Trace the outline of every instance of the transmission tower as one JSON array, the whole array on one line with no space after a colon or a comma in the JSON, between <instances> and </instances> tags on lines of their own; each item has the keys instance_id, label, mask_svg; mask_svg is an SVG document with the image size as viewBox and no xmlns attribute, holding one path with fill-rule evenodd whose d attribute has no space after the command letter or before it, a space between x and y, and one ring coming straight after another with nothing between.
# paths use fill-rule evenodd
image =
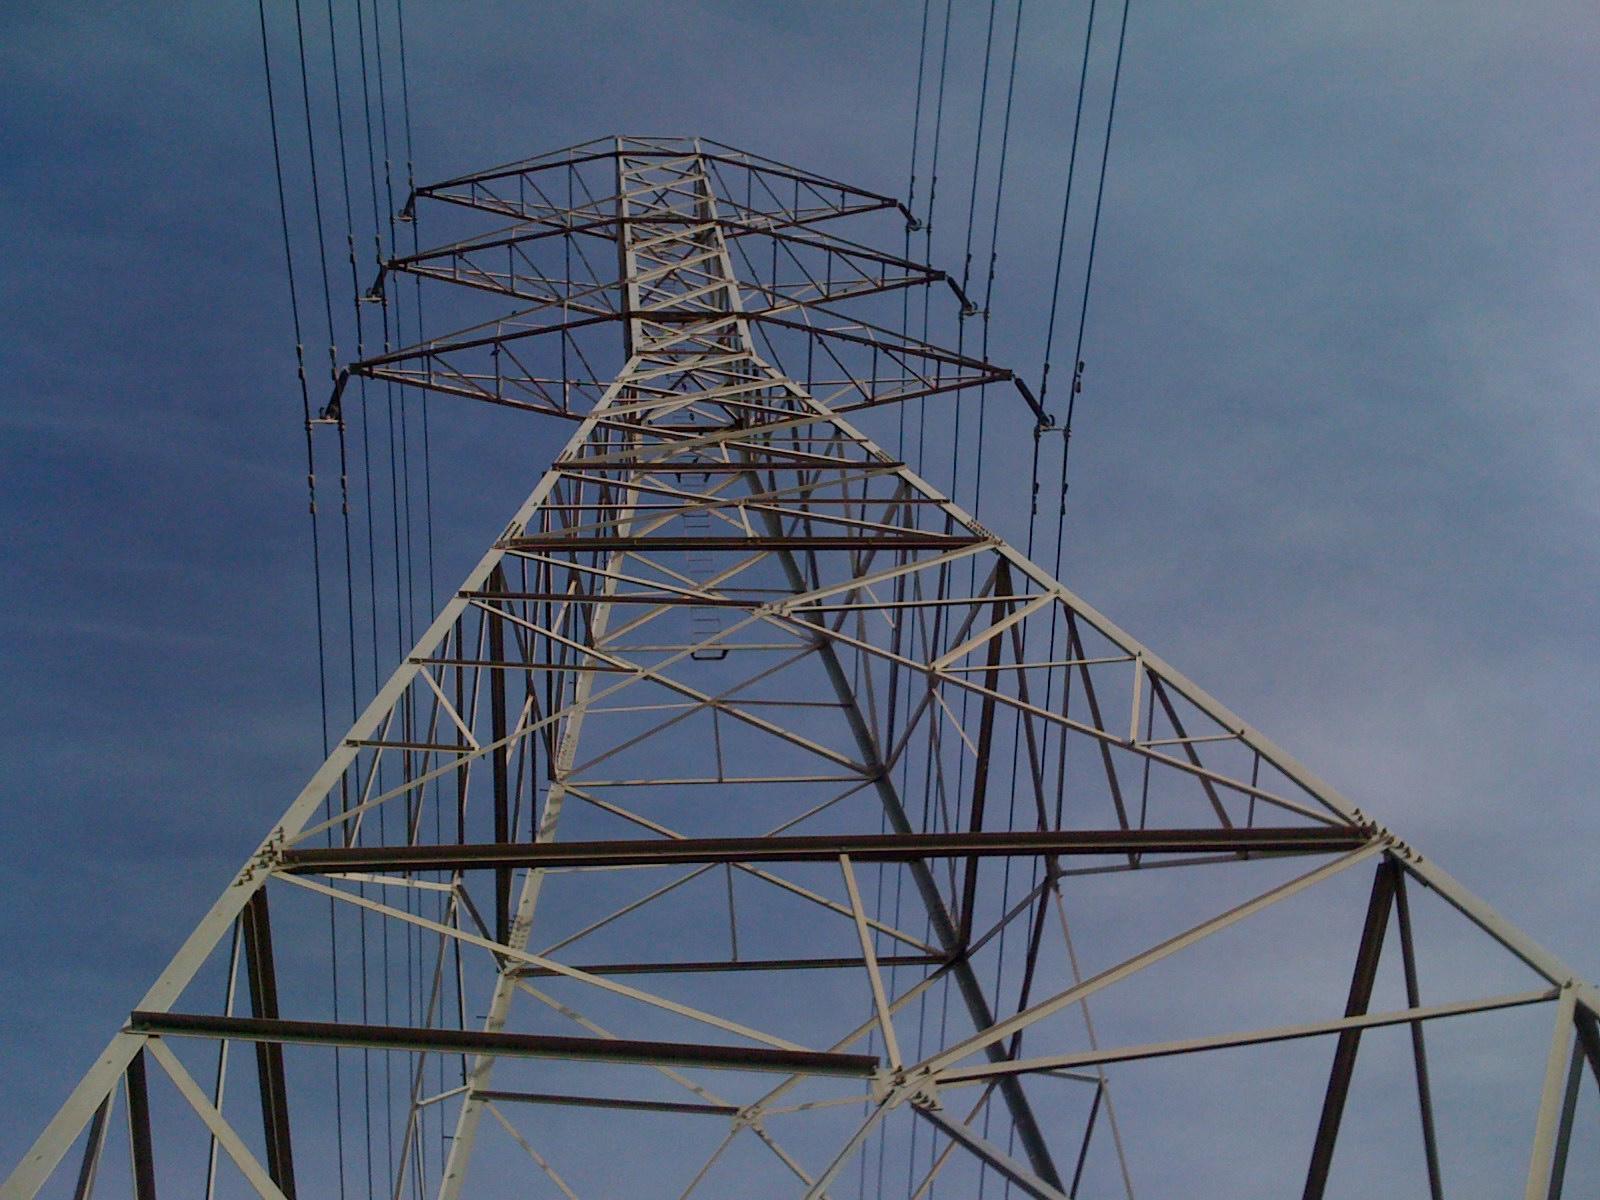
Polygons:
<instances>
[{"instance_id":1,"label":"transmission tower","mask_svg":"<svg viewBox=\"0 0 1600 1200\"><path fill-rule=\"evenodd\" d=\"M2 1188L4 1200L44 1195L475 1196L1111 1196L1203 1178L1256 1088L1298 1133L1279 1193L1316 1197L1371 1162L1376 1113L1391 1193L1441 1196L1452 1182L1450 1068L1427 1052L1435 1030L1535 1013L1537 1052L1487 1112L1512 1114L1492 1147L1536 1198L1560 1193L1585 1071L1600 1072L1600 992L971 515L867 434L877 408L986 402L1045 417L1011 372L895 329L909 295L968 305L944 274L832 231L911 218L895 200L702 139L616 137L420 188L409 198L456 240L387 263L373 295L407 275L462 290L499 314L468 329L350 364L328 408L336 420L361 380L464 397L572 422L567 446L135 1008ZM1178 1111L1216 1141L1168 1140Z\"/></svg>"}]
</instances>

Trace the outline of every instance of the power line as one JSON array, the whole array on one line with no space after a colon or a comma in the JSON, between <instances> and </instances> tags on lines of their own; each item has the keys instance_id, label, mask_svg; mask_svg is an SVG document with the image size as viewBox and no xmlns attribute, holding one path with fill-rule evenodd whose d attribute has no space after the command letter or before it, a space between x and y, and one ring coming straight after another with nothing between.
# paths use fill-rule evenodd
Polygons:
<instances>
[{"instance_id":1,"label":"power line","mask_svg":"<svg viewBox=\"0 0 1600 1200\"><path fill-rule=\"evenodd\" d=\"M406 184L408 191L408 212L413 253L420 253L420 232L414 203L415 187L413 129L409 91L409 76L403 0L396 0L396 11L401 82L404 137L406 152ZM420 399L421 411L424 489L424 529L425 533L429 611L437 609L433 523L433 506L429 399L425 392ZM424 340L422 294L422 280L420 275L414 277L415 317L419 343Z\"/></svg>"},{"instance_id":2,"label":"power line","mask_svg":"<svg viewBox=\"0 0 1600 1200\"><path fill-rule=\"evenodd\" d=\"M287 213L280 139L277 119L264 0L258 0L258 15L280 224L291 306L299 389L301 397L307 472L308 506L311 527L322 748L326 756L329 739L326 678L326 659L320 555L320 538L316 498L315 461L312 433L312 413L305 368L302 329Z\"/></svg>"},{"instance_id":3,"label":"power line","mask_svg":"<svg viewBox=\"0 0 1600 1200\"><path fill-rule=\"evenodd\" d=\"M1084 364L1082 356L1094 264L1101 218L1110 146L1123 62L1129 11L1132 0L1124 0L1113 77L1102 148L1102 158L1087 256L1074 354L1074 374L1064 423L1060 483L1060 496L1054 572L1060 577L1067 499L1069 462L1074 414L1077 397L1081 393Z\"/></svg>"},{"instance_id":4,"label":"power line","mask_svg":"<svg viewBox=\"0 0 1600 1200\"><path fill-rule=\"evenodd\" d=\"M982 306L982 335L980 345L980 358L988 361L992 306L997 269L1001 216L1022 22L1023 0L1017 0L1015 19L1002 128L990 237L990 256ZM982 494L987 406L987 386L979 389L978 410L978 444L974 486L974 509L978 507Z\"/></svg>"},{"instance_id":5,"label":"power line","mask_svg":"<svg viewBox=\"0 0 1600 1200\"><path fill-rule=\"evenodd\" d=\"M1069 160L1061 214L1042 369L1039 401L1042 406L1047 395L1060 292L1060 283L1065 251L1067 227L1081 126L1088 68L1097 4L1097 0L1091 0L1086 23Z\"/></svg>"}]
</instances>

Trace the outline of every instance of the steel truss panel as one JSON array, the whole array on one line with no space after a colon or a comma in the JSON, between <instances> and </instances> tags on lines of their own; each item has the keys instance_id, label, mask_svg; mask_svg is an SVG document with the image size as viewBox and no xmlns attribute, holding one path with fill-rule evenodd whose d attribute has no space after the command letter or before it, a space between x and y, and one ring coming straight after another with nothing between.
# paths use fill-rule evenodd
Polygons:
<instances>
[{"instance_id":1,"label":"steel truss panel","mask_svg":"<svg viewBox=\"0 0 1600 1200\"><path fill-rule=\"evenodd\" d=\"M1361 1105L1364 1032L1407 1028L1418 1146L1409 1170L1437 1197L1451 1173L1425 1025L1542 1007L1555 1020L1527 1116L1526 1196L1558 1195L1567 1167L1583 1064L1600 1080L1600 993L1416 851L883 449L845 413L941 394L962 405L985 387L1046 419L1010 371L872 323L859 307L894 290L948 286L941 272L819 227L904 211L893 199L701 139L612 137L421 188L407 201L497 223L385 265L378 294L401 275L521 305L516 312L349 366L327 408L338 419L352 378L370 378L569 418L570 442L173 959L4 1185L0 1200L30 1200L54 1180L91 1195L125 1095L133 1193L143 1198L194 1137L211 1197L221 1152L258 1195L329 1194L352 1173L375 1195L559 1194L929 1196L936 1186L977 1195L988 1172L1029 1196L1132 1193L1141 1163L1166 1156L1157 1112L1121 1108L1110 1071L1323 1039L1327 1052L1298 1084L1313 1112L1292 1186L1312 1197L1336 1186ZM1447 924L1527 977L1519 991L1486 968L1476 992L1424 999L1418 946ZM1201 970L1206 1001L1233 1014L1222 1033L1191 1023L1179 968ZM258 1087L228 1079L228 1048L253 1044ZM209 1092L190 1074L197 1047L213 1053ZM1397 963L1404 995L1384 999L1384 963ZM1251 1074L1209 1094L1248 1100ZM1425 935L1411 902L1425 891L1433 908ZM243 965L251 1015L235 1012Z\"/></svg>"}]
</instances>

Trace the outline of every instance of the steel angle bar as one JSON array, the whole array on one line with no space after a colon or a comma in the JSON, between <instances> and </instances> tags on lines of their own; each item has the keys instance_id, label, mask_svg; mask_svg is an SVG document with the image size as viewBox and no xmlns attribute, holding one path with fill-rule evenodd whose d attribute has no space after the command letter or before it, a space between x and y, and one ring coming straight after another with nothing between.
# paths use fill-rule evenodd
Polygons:
<instances>
[{"instance_id":1,"label":"steel angle bar","mask_svg":"<svg viewBox=\"0 0 1600 1200\"><path fill-rule=\"evenodd\" d=\"M382 904L358 894L333 888L298 876L284 876L286 880L301 887L486 950L503 961L549 968L561 975L625 997L772 1047L791 1050L804 1049L796 1044L701 1010L600 976L588 975L574 968L526 951L515 944L503 944L427 918ZM528 889L530 880L538 880L542 873L532 871L524 881L524 891ZM509 966L500 973L509 980L515 973ZM514 922L514 932L526 922Z\"/></svg>"},{"instance_id":2,"label":"steel angle bar","mask_svg":"<svg viewBox=\"0 0 1600 1200\"><path fill-rule=\"evenodd\" d=\"M942 1088L982 1083L1007 1074L1030 1074L1176 1056L1347 1033L1353 1031L1417 1023L1552 1002L1559 997L1557 989L1545 988L1482 998L1244 1031L1169 1041L1043 1056L940 1070L934 1077Z\"/></svg>"},{"instance_id":3,"label":"steel angle bar","mask_svg":"<svg viewBox=\"0 0 1600 1200\"><path fill-rule=\"evenodd\" d=\"M928 1105L913 1103L913 1111L996 1170L1004 1178L1035 1200L1070 1200L1067 1193L1039 1178L1032 1172L966 1125L947 1116L941 1109Z\"/></svg>"},{"instance_id":4,"label":"steel angle bar","mask_svg":"<svg viewBox=\"0 0 1600 1200\"><path fill-rule=\"evenodd\" d=\"M238 1133L207 1097L173 1052L157 1038L150 1038L145 1047L162 1067L184 1099L205 1124L211 1135L227 1154L253 1189L266 1200L293 1200L290 1195L281 1189L273 1176L252 1154Z\"/></svg>"},{"instance_id":5,"label":"steel angle bar","mask_svg":"<svg viewBox=\"0 0 1600 1200\"><path fill-rule=\"evenodd\" d=\"M1575 990L1568 986L1560 989L1556 1016L1548 1054L1525 1188L1525 1200L1548 1200L1553 1190L1557 1195L1561 1189L1561 1180L1555 1173L1556 1163L1563 1153L1558 1145L1558 1130L1562 1120L1563 1085L1574 1035L1573 1025L1576 1002Z\"/></svg>"},{"instance_id":6,"label":"steel angle bar","mask_svg":"<svg viewBox=\"0 0 1600 1200\"><path fill-rule=\"evenodd\" d=\"M1244 829L1016 830L918 834L806 835L708 838L671 837L593 842L506 843L292 848L281 852L278 870L296 874L360 871L644 866L710 863L834 861L843 854L858 862L899 862L948 857L1016 857L1225 852L1275 854L1342 854L1367 846L1372 839L1360 832L1327 826L1259 827Z\"/></svg>"},{"instance_id":7,"label":"steel angle bar","mask_svg":"<svg viewBox=\"0 0 1600 1200\"><path fill-rule=\"evenodd\" d=\"M1274 888L1162 942L1070 988L994 1024L962 1042L920 1063L916 1069L939 1072L978 1052L1128 976L1309 887L1326 880L1377 853L1383 847L1375 841Z\"/></svg>"},{"instance_id":8,"label":"steel angle bar","mask_svg":"<svg viewBox=\"0 0 1600 1200\"><path fill-rule=\"evenodd\" d=\"M584 534L578 535L522 536L506 540L502 548L512 550L583 552L618 550L635 554L679 550L726 550L744 552L755 550L792 550L817 551L874 549L879 550L948 550L980 545L989 540L981 537L914 533L867 533L852 535L736 536L645 535L629 537Z\"/></svg>"},{"instance_id":9,"label":"steel angle bar","mask_svg":"<svg viewBox=\"0 0 1600 1200\"><path fill-rule=\"evenodd\" d=\"M511 1091L480 1090L477 1094L484 1101L492 1103L516 1103L562 1107L582 1107L621 1110L732 1117L740 1112L739 1106L728 1104L703 1104L562 1093L538 1093Z\"/></svg>"},{"instance_id":10,"label":"steel angle bar","mask_svg":"<svg viewBox=\"0 0 1600 1200\"><path fill-rule=\"evenodd\" d=\"M728 959L624 961L574 964L578 970L597 975L737 973L742 972L862 969L866 960L857 957L742 958ZM876 955L880 967L936 967L946 963L944 957L928 954ZM554 976L556 972L546 969L529 967L520 970L519 974L527 978Z\"/></svg>"},{"instance_id":11,"label":"steel angle bar","mask_svg":"<svg viewBox=\"0 0 1600 1200\"><path fill-rule=\"evenodd\" d=\"M868 1078L879 1068L876 1056L793 1049L609 1038L582 1038L432 1027L416 1027L219 1016L195 1013L151 1013L135 1011L129 1018L129 1031L150 1035L246 1040L259 1043L318 1045L450 1054L485 1054L506 1057L558 1059L650 1065L665 1065Z\"/></svg>"}]
</instances>

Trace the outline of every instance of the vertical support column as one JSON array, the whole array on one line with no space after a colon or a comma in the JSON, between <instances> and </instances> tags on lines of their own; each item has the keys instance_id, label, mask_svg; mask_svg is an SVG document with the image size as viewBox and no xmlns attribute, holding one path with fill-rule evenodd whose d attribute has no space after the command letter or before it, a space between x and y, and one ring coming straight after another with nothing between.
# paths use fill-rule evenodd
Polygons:
<instances>
[{"instance_id":1,"label":"vertical support column","mask_svg":"<svg viewBox=\"0 0 1600 1200\"><path fill-rule=\"evenodd\" d=\"M638 286L633 268L629 222L631 216L628 195L629 180L624 155L623 139L619 136L616 140L617 234L618 274L623 317L624 357L630 361L637 350L636 316L639 306Z\"/></svg>"},{"instance_id":2,"label":"vertical support column","mask_svg":"<svg viewBox=\"0 0 1600 1200\"><path fill-rule=\"evenodd\" d=\"M1419 1110L1431 1200L1443 1200L1442 1171L1438 1151L1423 1025L1422 1021L1414 1021L1410 1026ZM1400 938L1408 1007L1420 1008L1421 1000L1408 896L1402 871L1395 880L1395 904L1398 933Z\"/></svg>"},{"instance_id":3,"label":"vertical support column","mask_svg":"<svg viewBox=\"0 0 1600 1200\"><path fill-rule=\"evenodd\" d=\"M509 746L504 744L507 734L507 667L495 666L489 670L491 717L491 738L496 747L491 755L492 775L494 839L499 845L510 842ZM511 868L502 867L495 870L495 938L504 945L509 939L511 899ZM504 621L496 608L494 614L485 611L484 618L488 623L488 645L490 661L496 664L506 664ZM506 592L504 572L498 565L490 576L487 591Z\"/></svg>"},{"instance_id":4,"label":"vertical support column","mask_svg":"<svg viewBox=\"0 0 1600 1200\"><path fill-rule=\"evenodd\" d=\"M83 1156L73 1195L75 1200L87 1200L92 1194L106 1137L115 1092L108 1094L96 1110L87 1135Z\"/></svg>"},{"instance_id":5,"label":"vertical support column","mask_svg":"<svg viewBox=\"0 0 1600 1200\"><path fill-rule=\"evenodd\" d=\"M1574 1017L1577 1036L1582 1047L1592 1075L1600 1088L1600 1024L1593 1013L1582 1007L1576 1007Z\"/></svg>"},{"instance_id":6,"label":"vertical support column","mask_svg":"<svg viewBox=\"0 0 1600 1200\"><path fill-rule=\"evenodd\" d=\"M142 1047L135 1053L128 1066L125 1075L128 1103L128 1117L135 1200L156 1200L156 1187L145 1062L145 1052Z\"/></svg>"},{"instance_id":7,"label":"vertical support column","mask_svg":"<svg viewBox=\"0 0 1600 1200\"><path fill-rule=\"evenodd\" d=\"M1003 634L996 632L988 640L983 686L988 690L981 702L970 811L970 828L975 833L981 831L985 813L992 750L996 700L994 694L999 691L998 672L1003 644ZM961 904L958 944L963 953L970 944L976 901L979 858L974 854L967 859ZM1008 603L998 597L1009 595L1012 584L1008 567L1003 561L995 572L993 585L996 598L992 606L991 624L997 627L1005 617Z\"/></svg>"},{"instance_id":8,"label":"vertical support column","mask_svg":"<svg viewBox=\"0 0 1600 1200\"><path fill-rule=\"evenodd\" d=\"M296 1200L282 1043L262 1041L255 1045L268 1174L287 1200ZM266 890L257 890L241 914L241 930L247 967L248 984L253 1015L259 1018L278 1019L279 1010Z\"/></svg>"},{"instance_id":9,"label":"vertical support column","mask_svg":"<svg viewBox=\"0 0 1600 1200\"><path fill-rule=\"evenodd\" d=\"M1554 1150L1551 1174L1548 1190L1548 1200L1560 1200L1563 1194L1567 1162L1577 1103L1581 1086L1585 1055L1581 1043L1574 1039L1566 1086Z\"/></svg>"},{"instance_id":10,"label":"vertical support column","mask_svg":"<svg viewBox=\"0 0 1600 1200\"><path fill-rule=\"evenodd\" d=\"M1325 1190L1362 1033L1359 1028L1343 1030L1339 1036L1303 1195L1306 1200L1322 1200ZM1347 1017L1364 1015L1368 1011L1398 875L1398 864L1386 855L1376 872L1345 1011Z\"/></svg>"},{"instance_id":11,"label":"vertical support column","mask_svg":"<svg viewBox=\"0 0 1600 1200\"><path fill-rule=\"evenodd\" d=\"M1570 984L1562 988L1549 1050L1535 1129L1525 1190L1525 1200L1547 1200L1560 1194L1561 1184L1558 1161L1564 1170L1565 1149L1558 1141L1563 1124L1570 1130L1570 1117L1563 1114L1563 1107L1570 1108L1577 1098L1575 1089L1562 1087L1566 1078L1569 1056L1574 1059L1572 1066L1577 1067L1576 1056L1572 1055L1572 1043L1574 1036L1575 988ZM1563 1105L1564 1095L1568 1103Z\"/></svg>"}]
</instances>

